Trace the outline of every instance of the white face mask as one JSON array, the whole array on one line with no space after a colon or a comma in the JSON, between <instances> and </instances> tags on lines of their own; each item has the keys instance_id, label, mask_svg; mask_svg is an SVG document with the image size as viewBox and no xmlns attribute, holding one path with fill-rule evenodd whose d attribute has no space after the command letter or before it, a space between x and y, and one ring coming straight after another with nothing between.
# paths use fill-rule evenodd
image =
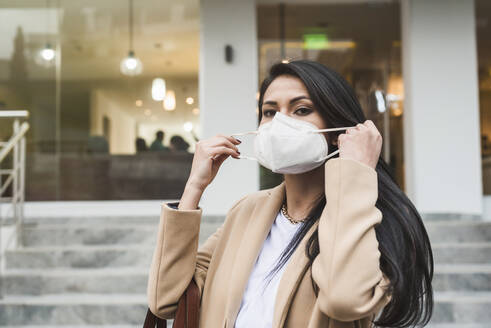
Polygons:
<instances>
[{"instance_id":1,"label":"white face mask","mask_svg":"<svg viewBox=\"0 0 491 328\"><path fill-rule=\"evenodd\" d=\"M250 134L256 134L254 142L254 153L255 157L241 155L240 158L256 160L263 166L276 173L287 174L297 174L307 172L316 168L323 164L326 160L339 152L338 150L328 155L328 144L322 132L335 131L349 129L345 127L326 129L319 129L314 124L293 118L278 111L271 121L263 124L256 131L234 134L231 136L238 136Z\"/></svg>"}]
</instances>

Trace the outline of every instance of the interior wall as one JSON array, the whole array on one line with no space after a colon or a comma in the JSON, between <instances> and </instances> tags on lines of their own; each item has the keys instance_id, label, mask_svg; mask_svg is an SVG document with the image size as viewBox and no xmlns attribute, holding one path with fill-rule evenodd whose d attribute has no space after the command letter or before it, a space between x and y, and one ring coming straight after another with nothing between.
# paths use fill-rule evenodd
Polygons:
<instances>
[{"instance_id":1,"label":"interior wall","mask_svg":"<svg viewBox=\"0 0 491 328\"><path fill-rule=\"evenodd\" d=\"M136 125L136 120L132 117L120 109L120 105L103 90L99 89L94 89L91 93L91 125L90 134L103 136L103 122L104 116L108 116L110 123L109 150L111 154L131 154L135 153Z\"/></svg>"}]
</instances>

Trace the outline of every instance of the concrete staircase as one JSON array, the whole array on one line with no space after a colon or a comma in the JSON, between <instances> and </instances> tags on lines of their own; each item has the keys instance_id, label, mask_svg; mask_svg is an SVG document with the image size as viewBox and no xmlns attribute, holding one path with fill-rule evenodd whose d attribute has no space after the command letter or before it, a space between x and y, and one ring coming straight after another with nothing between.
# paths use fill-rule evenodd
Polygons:
<instances>
[{"instance_id":1,"label":"concrete staircase","mask_svg":"<svg viewBox=\"0 0 491 328\"><path fill-rule=\"evenodd\" d=\"M0 301L0 327L142 327L147 308L146 287L149 267L156 239L159 216L133 218L110 217L104 218L32 219L27 221L24 231L24 239L25 247L6 252L6 269L3 279L4 299ZM201 228L200 244L222 223L222 218L207 217Z\"/></svg>"},{"instance_id":2,"label":"concrete staircase","mask_svg":"<svg viewBox=\"0 0 491 328\"><path fill-rule=\"evenodd\" d=\"M435 293L435 310L430 326L445 328L478 328L491 327L491 222L469 221L463 220L443 221L428 221L426 225L432 244L435 263L435 274L433 282L433 286Z\"/></svg>"},{"instance_id":3,"label":"concrete staircase","mask_svg":"<svg viewBox=\"0 0 491 328\"><path fill-rule=\"evenodd\" d=\"M4 299L0 301L0 327L141 327L147 306L145 293L148 273L157 231L158 217L144 217L134 218L109 217L105 218L32 219L27 222L24 235L25 247L9 251L6 255L6 271L3 278ZM431 327L440 328L482 328L491 326L491 222L486 223L467 221L431 221L426 224L433 243L436 266L434 282L436 305ZM200 243L218 228L224 218L207 216L201 226Z\"/></svg>"}]
</instances>

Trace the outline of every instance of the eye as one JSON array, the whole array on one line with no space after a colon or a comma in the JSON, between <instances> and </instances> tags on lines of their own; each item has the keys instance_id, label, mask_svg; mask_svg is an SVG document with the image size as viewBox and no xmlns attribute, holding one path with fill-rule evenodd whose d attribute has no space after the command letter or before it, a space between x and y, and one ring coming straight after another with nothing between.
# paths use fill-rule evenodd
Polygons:
<instances>
[{"instance_id":1,"label":"eye","mask_svg":"<svg viewBox=\"0 0 491 328\"><path fill-rule=\"evenodd\" d=\"M312 109L305 107L301 107L294 111L296 112L293 113L300 115L307 115L311 113L312 111Z\"/></svg>"},{"instance_id":2,"label":"eye","mask_svg":"<svg viewBox=\"0 0 491 328\"><path fill-rule=\"evenodd\" d=\"M263 112L263 116L267 117L271 117L275 115L276 111L277 110L268 109L270 110L264 110Z\"/></svg>"}]
</instances>

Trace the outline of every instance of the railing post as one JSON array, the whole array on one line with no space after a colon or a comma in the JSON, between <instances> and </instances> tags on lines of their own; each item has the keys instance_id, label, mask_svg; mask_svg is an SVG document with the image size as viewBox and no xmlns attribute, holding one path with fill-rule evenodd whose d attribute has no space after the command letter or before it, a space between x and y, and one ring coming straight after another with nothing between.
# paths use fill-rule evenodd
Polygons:
<instances>
[{"instance_id":1,"label":"railing post","mask_svg":"<svg viewBox=\"0 0 491 328\"><path fill-rule=\"evenodd\" d=\"M12 159L13 168L12 195L13 217L16 222L16 229L18 229L17 223L18 219L18 201L19 171L19 146L17 142L16 142L13 148L13 161ZM18 119L15 119L13 125L13 135L17 135L20 128L20 124ZM18 235L18 230L16 232ZM19 240L17 238L16 242Z\"/></svg>"},{"instance_id":2,"label":"railing post","mask_svg":"<svg viewBox=\"0 0 491 328\"><path fill-rule=\"evenodd\" d=\"M25 192L25 182L26 150L26 138L25 136L20 140L19 173L19 209L18 213L19 215L17 221L17 245L22 247L24 246L23 233L24 210Z\"/></svg>"},{"instance_id":3,"label":"railing post","mask_svg":"<svg viewBox=\"0 0 491 328\"><path fill-rule=\"evenodd\" d=\"M1 235L2 233L3 227L4 221L3 223L2 203L0 200L0 300L3 299L3 295L4 275L4 259L5 253L3 247ZM2 176L0 173L0 189L3 185L2 184ZM1 192L0 194L0 198L2 196ZM0 168L1 170L1 166L0 164ZM1 165L1 160L0 163Z\"/></svg>"}]
</instances>

